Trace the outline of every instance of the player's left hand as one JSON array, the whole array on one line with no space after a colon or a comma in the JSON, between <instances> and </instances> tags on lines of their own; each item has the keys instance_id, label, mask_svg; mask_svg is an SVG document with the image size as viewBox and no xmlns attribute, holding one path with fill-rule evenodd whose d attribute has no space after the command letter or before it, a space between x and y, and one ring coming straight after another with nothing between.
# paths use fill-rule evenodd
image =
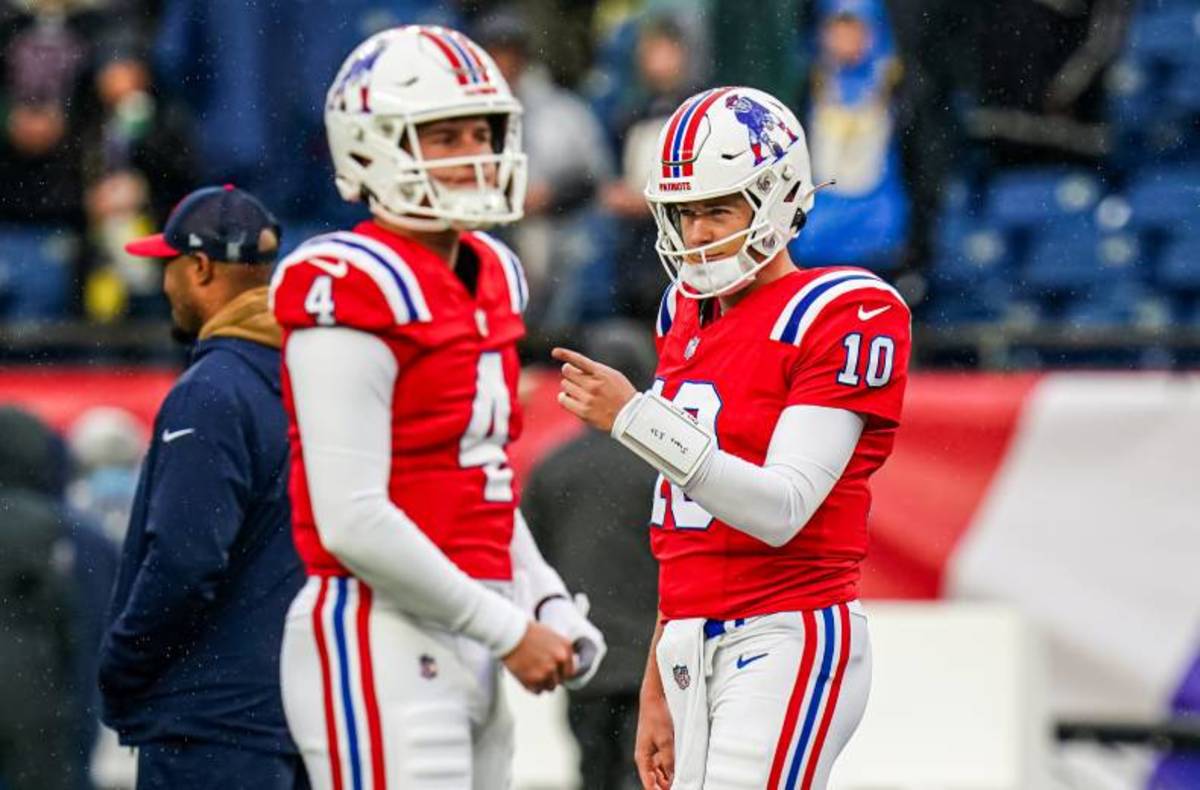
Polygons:
<instances>
[{"instance_id":1,"label":"player's left hand","mask_svg":"<svg viewBox=\"0 0 1200 790\"><path fill-rule=\"evenodd\" d=\"M562 389L557 400L566 409L593 427L606 433L610 432L617 413L638 393L627 377L617 370L594 361L580 353L564 348L555 348L552 353L553 358L563 363L561 385Z\"/></svg>"},{"instance_id":2,"label":"player's left hand","mask_svg":"<svg viewBox=\"0 0 1200 790\"><path fill-rule=\"evenodd\" d=\"M600 630L586 618L590 607L586 594L577 593L573 601L567 598L555 598L542 605L539 617L540 622L566 638L572 643L574 653L576 674L564 680L564 685L571 690L581 689L594 677L607 651L606 642Z\"/></svg>"}]
</instances>

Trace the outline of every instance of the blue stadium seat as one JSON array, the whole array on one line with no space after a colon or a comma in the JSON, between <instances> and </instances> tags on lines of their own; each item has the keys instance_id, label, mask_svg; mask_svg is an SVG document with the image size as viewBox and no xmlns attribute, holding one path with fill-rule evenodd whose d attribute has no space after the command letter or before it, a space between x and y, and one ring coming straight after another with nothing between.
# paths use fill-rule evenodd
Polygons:
<instances>
[{"instance_id":1,"label":"blue stadium seat","mask_svg":"<svg viewBox=\"0 0 1200 790\"><path fill-rule=\"evenodd\" d=\"M1026 256L1021 281L1032 295L1041 296L1075 292L1084 292L1093 287L1099 279L1101 274L1095 252L1095 242L1092 238L1064 237L1048 235L1034 242Z\"/></svg>"},{"instance_id":2,"label":"blue stadium seat","mask_svg":"<svg viewBox=\"0 0 1200 790\"><path fill-rule=\"evenodd\" d=\"M985 220L1005 229L1030 228L1088 214L1095 207L1101 196L1099 180L1087 172L1054 168L1010 171L995 177L989 186Z\"/></svg>"},{"instance_id":3,"label":"blue stadium seat","mask_svg":"<svg viewBox=\"0 0 1200 790\"><path fill-rule=\"evenodd\" d=\"M1134 181L1130 187L1127 195L1132 211L1132 223L1138 227L1170 230L1189 225L1195 228L1200 221L1200 164L1187 166L1158 167L1144 171Z\"/></svg>"},{"instance_id":4,"label":"blue stadium seat","mask_svg":"<svg viewBox=\"0 0 1200 790\"><path fill-rule=\"evenodd\" d=\"M953 285L936 282L932 284L928 304L922 312L922 321L937 326L950 326L1000 322L1009 311L1014 284L995 280L972 284L964 283Z\"/></svg>"},{"instance_id":5,"label":"blue stadium seat","mask_svg":"<svg viewBox=\"0 0 1200 790\"><path fill-rule=\"evenodd\" d=\"M1170 242L1162 251L1158 266L1157 279L1164 287L1179 291L1194 292L1200 291L1200 235L1193 235Z\"/></svg>"},{"instance_id":6,"label":"blue stadium seat","mask_svg":"<svg viewBox=\"0 0 1200 790\"><path fill-rule=\"evenodd\" d=\"M1187 66L1176 70L1171 78L1165 94L1168 103L1174 112L1186 115L1195 114L1200 111L1200 56ZM1200 48L1200 43L1193 45Z\"/></svg>"},{"instance_id":7,"label":"blue stadium seat","mask_svg":"<svg viewBox=\"0 0 1200 790\"><path fill-rule=\"evenodd\" d=\"M1011 257L1009 241L999 231L970 223L949 221L942 224L932 268L933 279L951 285L970 285L986 280L1004 276L1010 268Z\"/></svg>"},{"instance_id":8,"label":"blue stadium seat","mask_svg":"<svg viewBox=\"0 0 1200 790\"><path fill-rule=\"evenodd\" d=\"M68 305L73 263L79 247L79 240L72 232L60 228L0 225L0 316L7 320L44 320L65 317Z\"/></svg>"},{"instance_id":9,"label":"blue stadium seat","mask_svg":"<svg viewBox=\"0 0 1200 790\"><path fill-rule=\"evenodd\" d=\"M1135 283L1119 283L1098 287L1086 295L1070 299L1063 310L1063 321L1077 327L1128 326L1144 325L1153 321L1162 322L1169 320L1169 309L1153 293Z\"/></svg>"},{"instance_id":10,"label":"blue stadium seat","mask_svg":"<svg viewBox=\"0 0 1200 790\"><path fill-rule=\"evenodd\" d=\"M948 188L941 216L936 224L936 237L929 275L930 293L927 306L922 312L922 320L938 326L951 326L998 322L1006 316L1016 285L1012 270L1012 246L1004 233L981 223L970 210L969 190L962 183Z\"/></svg>"},{"instance_id":11,"label":"blue stadium seat","mask_svg":"<svg viewBox=\"0 0 1200 790\"><path fill-rule=\"evenodd\" d=\"M1180 3L1157 10L1149 10L1135 15L1130 36L1130 50L1140 57L1152 58L1184 65L1195 57L1200 44L1200 9L1193 4Z\"/></svg>"},{"instance_id":12,"label":"blue stadium seat","mask_svg":"<svg viewBox=\"0 0 1200 790\"><path fill-rule=\"evenodd\" d=\"M1089 220L1057 225L1036 237L1026 257L1022 280L1033 295L1040 297L1092 293L1116 283L1130 283L1138 280L1141 273L1142 248L1137 236L1128 233L1100 234Z\"/></svg>"},{"instance_id":13,"label":"blue stadium seat","mask_svg":"<svg viewBox=\"0 0 1200 790\"><path fill-rule=\"evenodd\" d=\"M1156 113L1159 83L1154 78L1152 66L1147 61L1127 56L1116 62L1112 68L1107 82L1109 89L1110 117L1121 131L1135 131Z\"/></svg>"}]
</instances>

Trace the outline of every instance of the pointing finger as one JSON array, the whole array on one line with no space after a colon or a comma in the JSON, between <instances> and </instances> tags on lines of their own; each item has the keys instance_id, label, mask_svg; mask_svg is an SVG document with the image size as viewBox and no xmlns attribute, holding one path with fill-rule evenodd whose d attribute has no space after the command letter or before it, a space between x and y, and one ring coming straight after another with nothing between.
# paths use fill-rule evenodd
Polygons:
<instances>
[{"instance_id":1,"label":"pointing finger","mask_svg":"<svg viewBox=\"0 0 1200 790\"><path fill-rule=\"evenodd\" d=\"M552 357L559 361L571 364L583 372L588 374L595 373L597 369L597 363L580 353L564 348L559 347L552 351Z\"/></svg>"}]
</instances>

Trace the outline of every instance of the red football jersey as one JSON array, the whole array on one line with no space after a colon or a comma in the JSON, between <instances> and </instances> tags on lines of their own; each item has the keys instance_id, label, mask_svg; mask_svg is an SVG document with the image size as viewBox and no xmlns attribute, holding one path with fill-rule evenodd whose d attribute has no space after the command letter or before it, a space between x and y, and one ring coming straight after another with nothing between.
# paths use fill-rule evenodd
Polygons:
<instances>
[{"instance_id":1,"label":"red football jersey","mask_svg":"<svg viewBox=\"0 0 1200 790\"><path fill-rule=\"evenodd\" d=\"M367 221L348 231L311 238L279 264L271 284L273 311L283 327L285 350L291 331L322 326L340 326L380 336L396 357L399 371L393 394L392 456L389 496L460 569L476 579L511 580L510 546L517 499L504 446L522 431L516 390L519 366L515 342L525 334L522 316L529 292L517 257L502 243L483 233L462 233L460 244L479 261L474 296L447 264L422 245ZM304 468L304 458L285 361L283 378L284 400L289 415L292 463L290 483L295 544L311 575L349 574L323 547L315 527Z\"/></svg>"},{"instance_id":2,"label":"red football jersey","mask_svg":"<svg viewBox=\"0 0 1200 790\"><path fill-rule=\"evenodd\" d=\"M650 546L660 565L660 607L666 619L697 617L728 619L786 611L820 608L857 598L861 562L867 549L866 523L870 505L868 479L890 453L900 416L910 351L910 312L898 294L875 275L858 268L801 269L754 291L724 314L701 325L699 302L678 295L674 286L665 293L657 323L659 360L655 390L684 409L716 435L720 449L761 466L779 416L786 407L803 404L852 410L866 419L865 428L848 465L825 500L795 538L776 549L721 522L660 476L653 504Z\"/></svg>"}]
</instances>

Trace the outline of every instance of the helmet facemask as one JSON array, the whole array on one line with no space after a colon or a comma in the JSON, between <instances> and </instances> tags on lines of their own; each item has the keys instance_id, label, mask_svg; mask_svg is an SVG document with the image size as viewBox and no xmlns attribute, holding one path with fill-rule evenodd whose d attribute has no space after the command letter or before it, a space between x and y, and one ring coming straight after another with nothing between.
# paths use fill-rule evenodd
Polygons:
<instances>
[{"instance_id":1,"label":"helmet facemask","mask_svg":"<svg viewBox=\"0 0 1200 790\"><path fill-rule=\"evenodd\" d=\"M688 201L649 201L658 227L657 253L668 275L685 297L699 299L731 294L747 286L758 272L769 263L798 231L797 222L783 229L772 223L769 208L779 202L783 190L799 190L801 182L777 176L773 169L768 168L756 173L747 184L728 193L740 195L753 210L749 226L712 242L690 248L684 241L678 206ZM735 253L711 257L714 250L723 250L740 238L742 242Z\"/></svg>"},{"instance_id":2,"label":"helmet facemask","mask_svg":"<svg viewBox=\"0 0 1200 790\"><path fill-rule=\"evenodd\" d=\"M502 112L465 108L452 116L440 115L435 118L414 118L402 115L365 116L354 131L348 158L359 172L338 175L339 190L346 200L366 200L373 214L393 224L416 231L441 231L449 229L480 229L521 219L526 185L526 157L520 150L521 131L519 109ZM492 127L493 149L492 153L427 160L421 149L418 132L419 124L472 116L484 116ZM431 171L460 166L472 167L476 178L474 188L452 188L437 179ZM495 169L494 182L488 178L487 169Z\"/></svg>"}]
</instances>

